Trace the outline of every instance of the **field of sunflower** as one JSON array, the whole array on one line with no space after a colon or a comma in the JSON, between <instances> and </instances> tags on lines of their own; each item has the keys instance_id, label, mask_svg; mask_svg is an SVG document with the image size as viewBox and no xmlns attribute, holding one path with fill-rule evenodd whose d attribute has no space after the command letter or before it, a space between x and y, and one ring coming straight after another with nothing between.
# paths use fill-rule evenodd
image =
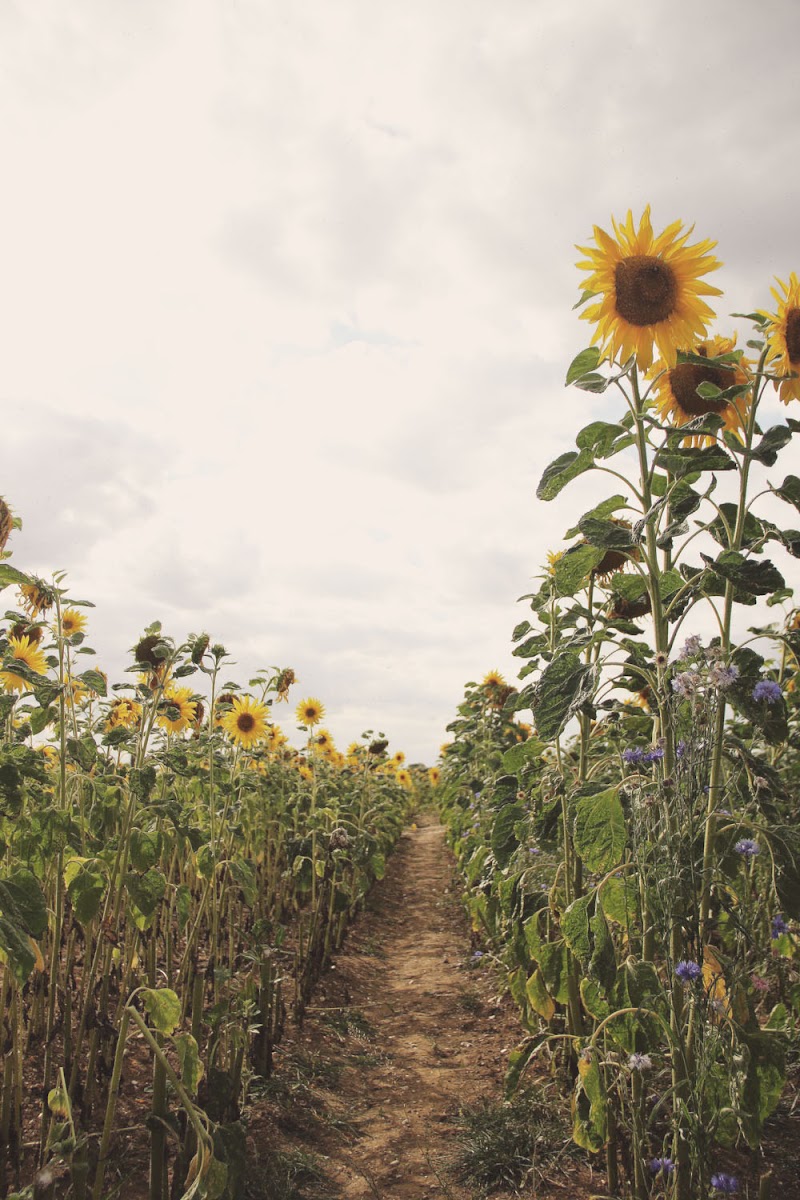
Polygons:
<instances>
[{"instance_id":1,"label":"field of sunflower","mask_svg":"<svg viewBox=\"0 0 800 1200\"><path fill-rule=\"evenodd\" d=\"M549 503L578 475L606 476L618 491L599 500L567 533L568 546L551 554L512 638L521 664L519 689L495 674L468 685L442 761L443 802L475 929L500 965L528 1033L511 1057L507 1082L512 1092L532 1059L548 1055L572 1095L573 1138L605 1171L606 1194L644 1200L705 1200L727 1194L770 1196L770 1163L763 1153L764 1126L796 1081L800 1049L800 835L797 816L800 787L800 616L789 577L800 554L800 531L784 527L784 514L800 512L800 477L772 472L800 429L793 413L773 423L768 415L800 398L800 285L794 272L773 290L775 310L747 314L754 331L741 351L733 334L709 335L713 242L690 243L680 221L655 236L647 209L637 227L631 214L609 234L599 227L579 266L588 273L578 308L594 328L593 344L574 358L565 381L591 394L616 396L614 418L593 421L542 475L537 497ZM532 711L532 732L517 718Z\"/></svg>"},{"instance_id":2,"label":"field of sunflower","mask_svg":"<svg viewBox=\"0 0 800 1200\"><path fill-rule=\"evenodd\" d=\"M276 720L296 678L291 668L264 670L244 688L227 679L226 649L202 633L177 644L154 623L132 647L129 680L113 684L90 661L88 604L69 597L62 575L46 583L12 566L7 543L20 523L0 499L0 585L10 599L0 629L0 987L2 1023L0 1070L0 1197L62 1195L99 1200L130 1184L129 1163L149 1156L149 1198L241 1196L246 1134L240 1117L251 1080L268 1074L289 1011L300 1021L315 980L384 864L417 795L430 786L424 771L404 768L401 752L390 755L385 737L366 737L341 754L322 725L325 707L313 696L300 701L294 713L306 746L293 750Z\"/></svg>"}]
</instances>

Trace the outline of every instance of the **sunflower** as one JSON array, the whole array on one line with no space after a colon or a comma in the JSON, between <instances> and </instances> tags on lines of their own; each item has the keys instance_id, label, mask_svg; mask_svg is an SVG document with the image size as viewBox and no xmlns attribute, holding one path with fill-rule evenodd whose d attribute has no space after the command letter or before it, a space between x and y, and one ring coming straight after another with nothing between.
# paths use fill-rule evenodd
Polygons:
<instances>
[{"instance_id":1,"label":"sunflower","mask_svg":"<svg viewBox=\"0 0 800 1200\"><path fill-rule=\"evenodd\" d=\"M222 718L222 727L231 740L245 749L249 749L264 737L267 731L267 719L269 711L267 707L247 696L233 698L231 711Z\"/></svg>"},{"instance_id":2,"label":"sunflower","mask_svg":"<svg viewBox=\"0 0 800 1200\"><path fill-rule=\"evenodd\" d=\"M778 312L774 315L768 313L770 324L767 329L767 339L773 353L773 362L778 358L781 374L788 376L794 373L794 378L786 378L780 383L779 392L781 401L788 404L791 399L800 399L800 281L794 271L790 275L788 285L776 277L776 282L781 290L770 289L778 304Z\"/></svg>"},{"instance_id":3,"label":"sunflower","mask_svg":"<svg viewBox=\"0 0 800 1200\"><path fill-rule=\"evenodd\" d=\"M439 768L433 767L427 771L429 783L434 787L438 785L440 781L441 775Z\"/></svg>"},{"instance_id":4,"label":"sunflower","mask_svg":"<svg viewBox=\"0 0 800 1200\"><path fill-rule=\"evenodd\" d=\"M714 314L700 296L721 294L720 290L699 279L722 264L708 253L717 243L707 240L690 245L686 244L694 226L682 234L683 222L675 221L655 238L647 205L636 231L631 210L622 226L612 218L616 240L598 226L593 227L597 247L577 247L587 258L576 265L590 273L583 287L602 298L580 315L596 325L593 339L608 357L625 361L634 354L640 368L648 370L653 361L653 343L666 363L674 365L678 348L690 345L703 335Z\"/></svg>"},{"instance_id":5,"label":"sunflower","mask_svg":"<svg viewBox=\"0 0 800 1200\"><path fill-rule=\"evenodd\" d=\"M325 710L321 702L315 698L309 698L300 702L296 709L296 717L298 722L302 725L312 728L319 723L324 718Z\"/></svg>"},{"instance_id":6,"label":"sunflower","mask_svg":"<svg viewBox=\"0 0 800 1200\"><path fill-rule=\"evenodd\" d=\"M52 591L42 580L34 579L33 583L20 585L19 591L21 602L28 613L33 617L48 610L54 604L54 597Z\"/></svg>"},{"instance_id":7,"label":"sunflower","mask_svg":"<svg viewBox=\"0 0 800 1200\"><path fill-rule=\"evenodd\" d=\"M39 675L44 675L47 669L47 665L44 654L28 636L18 638L11 636L8 640L8 650L11 659L23 664L31 671ZM0 674L0 680L3 690L24 692L30 690L30 685L26 679L11 670L2 670Z\"/></svg>"},{"instance_id":8,"label":"sunflower","mask_svg":"<svg viewBox=\"0 0 800 1200\"><path fill-rule=\"evenodd\" d=\"M313 745L315 750L324 754L329 752L335 747L331 733L326 729L321 729L313 736Z\"/></svg>"},{"instance_id":9,"label":"sunflower","mask_svg":"<svg viewBox=\"0 0 800 1200\"><path fill-rule=\"evenodd\" d=\"M77 633L82 633L85 629L87 621L87 617L75 609L67 609L62 613L61 622L61 635L65 637L70 637Z\"/></svg>"},{"instance_id":10,"label":"sunflower","mask_svg":"<svg viewBox=\"0 0 800 1200\"><path fill-rule=\"evenodd\" d=\"M82 680L70 677L66 680L65 693L68 701L74 708L84 704L89 700L91 695L90 691Z\"/></svg>"},{"instance_id":11,"label":"sunflower","mask_svg":"<svg viewBox=\"0 0 800 1200\"><path fill-rule=\"evenodd\" d=\"M194 722L196 710L196 702L192 700L193 691L189 688L179 688L172 686L165 689L159 708L158 723L170 733L179 733L184 731Z\"/></svg>"},{"instance_id":12,"label":"sunflower","mask_svg":"<svg viewBox=\"0 0 800 1200\"><path fill-rule=\"evenodd\" d=\"M114 700L109 710L105 727L107 731L119 727L133 729L138 726L142 715L142 705L131 699L124 697L120 697Z\"/></svg>"},{"instance_id":13,"label":"sunflower","mask_svg":"<svg viewBox=\"0 0 800 1200\"><path fill-rule=\"evenodd\" d=\"M482 682L482 686L486 689L500 688L507 686L507 682L499 671L493 669L487 673Z\"/></svg>"},{"instance_id":14,"label":"sunflower","mask_svg":"<svg viewBox=\"0 0 800 1200\"><path fill-rule=\"evenodd\" d=\"M557 563L563 557L564 551L550 552L549 550L546 555L548 565L546 569L549 576L554 576Z\"/></svg>"},{"instance_id":15,"label":"sunflower","mask_svg":"<svg viewBox=\"0 0 800 1200\"><path fill-rule=\"evenodd\" d=\"M670 368L662 359L657 362L651 372L656 377L657 408L662 418L676 426L682 426L700 416L717 415L722 419L724 429L731 431L740 441L751 399L750 393L743 393L732 402L698 395L697 390L702 383L711 383L722 391L735 386L746 385L750 382L749 364L745 357L728 365L711 365L707 367L691 362L680 362ZM733 352L736 339L716 336L692 346L692 354L698 357L714 359ZM686 437L683 444L699 446L714 444L715 436L702 434Z\"/></svg>"},{"instance_id":16,"label":"sunflower","mask_svg":"<svg viewBox=\"0 0 800 1200\"><path fill-rule=\"evenodd\" d=\"M401 767L405 761L405 752L398 750L392 755L391 762L395 767Z\"/></svg>"},{"instance_id":17,"label":"sunflower","mask_svg":"<svg viewBox=\"0 0 800 1200\"><path fill-rule=\"evenodd\" d=\"M406 789L412 788L412 778L410 774L407 770L403 769L397 772L396 777L397 782Z\"/></svg>"}]
</instances>

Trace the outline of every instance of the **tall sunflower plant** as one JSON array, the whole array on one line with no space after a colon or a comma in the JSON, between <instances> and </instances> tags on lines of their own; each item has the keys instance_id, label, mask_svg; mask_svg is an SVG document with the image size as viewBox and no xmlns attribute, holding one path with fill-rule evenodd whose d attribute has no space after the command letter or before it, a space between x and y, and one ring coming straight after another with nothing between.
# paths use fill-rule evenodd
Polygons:
<instances>
[{"instance_id":1,"label":"tall sunflower plant","mask_svg":"<svg viewBox=\"0 0 800 1200\"><path fill-rule=\"evenodd\" d=\"M705 278L719 266L710 241L694 242L679 221L655 235L647 208L637 227L631 215L581 249L584 289L577 306L593 328L592 344L571 362L565 382L593 395L612 394L620 405L614 418L590 422L542 475L536 495L547 503L583 474L606 475L615 488L566 531L567 547L552 556L528 602L533 614L513 631L523 684L512 708L532 711L536 735L507 753L493 779L489 835L497 879L491 887L503 920L510 983L532 1030L511 1061L511 1083L544 1044L567 1046L574 1076L574 1137L589 1150L604 1153L611 1191L619 1186L623 1162L635 1200L654 1194L682 1199L713 1194L726 1154L759 1144L762 1126L781 1096L786 1046L800 1019L800 991L793 958L800 899L800 846L792 788L798 770L790 732L797 727L798 618L787 577L800 550L800 533L779 520L781 511L800 510L799 477L772 473L800 426L794 416L768 424L768 401L774 390L787 406L800 397L800 294L795 274L773 288L774 310L745 314L753 334L741 349L734 334L712 334L709 301L720 293ZM741 628L751 608L758 607L760 624Z\"/></svg>"}]
</instances>

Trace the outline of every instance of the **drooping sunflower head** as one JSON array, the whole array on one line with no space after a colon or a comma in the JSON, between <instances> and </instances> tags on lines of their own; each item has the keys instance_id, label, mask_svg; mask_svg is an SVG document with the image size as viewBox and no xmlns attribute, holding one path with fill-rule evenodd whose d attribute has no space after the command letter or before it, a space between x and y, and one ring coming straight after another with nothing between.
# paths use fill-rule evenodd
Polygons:
<instances>
[{"instance_id":1,"label":"drooping sunflower head","mask_svg":"<svg viewBox=\"0 0 800 1200\"><path fill-rule=\"evenodd\" d=\"M265 737L269 710L267 706L247 696L233 698L231 709L222 719L222 727L231 740L245 749L249 749Z\"/></svg>"},{"instance_id":2,"label":"drooping sunflower head","mask_svg":"<svg viewBox=\"0 0 800 1200\"><path fill-rule=\"evenodd\" d=\"M800 399L800 281L796 273L791 272L788 284L776 278L777 288L770 289L778 304L776 314L768 314L767 340L772 353L772 367L787 378L778 384L780 399L787 405L791 399Z\"/></svg>"},{"instance_id":3,"label":"drooping sunflower head","mask_svg":"<svg viewBox=\"0 0 800 1200\"><path fill-rule=\"evenodd\" d=\"M296 709L296 718L300 724L312 728L321 722L325 714L325 709L321 702L315 698L311 697L300 702Z\"/></svg>"},{"instance_id":4,"label":"drooping sunflower head","mask_svg":"<svg viewBox=\"0 0 800 1200\"><path fill-rule=\"evenodd\" d=\"M277 698L277 702L288 701L288 693L290 689L296 681L296 676L294 670L290 668L283 668L277 676L276 684Z\"/></svg>"},{"instance_id":5,"label":"drooping sunflower head","mask_svg":"<svg viewBox=\"0 0 800 1200\"><path fill-rule=\"evenodd\" d=\"M23 664L32 672L38 675L44 675L47 669L47 665L43 651L25 635L18 638L11 636L8 640L8 657L15 662ZM30 689L32 685L22 676L18 674L12 669L0 670L0 683L5 691L15 691L24 692Z\"/></svg>"},{"instance_id":6,"label":"drooping sunflower head","mask_svg":"<svg viewBox=\"0 0 800 1200\"><path fill-rule=\"evenodd\" d=\"M613 619L635 620L651 613L651 602L649 594L645 591L637 598L629 600L616 593L612 593L609 616Z\"/></svg>"},{"instance_id":7,"label":"drooping sunflower head","mask_svg":"<svg viewBox=\"0 0 800 1200\"><path fill-rule=\"evenodd\" d=\"M678 361L671 367L662 359L654 365L651 373L655 376L656 404L662 419L676 426L683 426L698 417L713 415L720 416L724 427L741 440L752 398L750 390L730 400L697 394L701 384L711 384L722 392L736 386L747 387L750 381L750 363L742 355L734 356L735 339L716 336L693 345L691 353L691 361ZM714 443L715 439L712 435L697 434L684 438L684 445L700 446ZM710 360L707 366L697 362L697 358Z\"/></svg>"},{"instance_id":8,"label":"drooping sunflower head","mask_svg":"<svg viewBox=\"0 0 800 1200\"><path fill-rule=\"evenodd\" d=\"M55 596L52 589L42 579L32 578L32 582L28 584L22 584L19 588L20 599L24 608L33 618L50 609L55 602Z\"/></svg>"},{"instance_id":9,"label":"drooping sunflower head","mask_svg":"<svg viewBox=\"0 0 800 1200\"><path fill-rule=\"evenodd\" d=\"M4 550L13 528L13 516L11 511L4 499L0 496L0 553Z\"/></svg>"},{"instance_id":10,"label":"drooping sunflower head","mask_svg":"<svg viewBox=\"0 0 800 1200\"><path fill-rule=\"evenodd\" d=\"M159 708L158 723L170 733L174 734L182 732L188 728L195 720L196 702L192 700L193 691L189 688L178 688L173 685L165 689Z\"/></svg>"},{"instance_id":11,"label":"drooping sunflower head","mask_svg":"<svg viewBox=\"0 0 800 1200\"><path fill-rule=\"evenodd\" d=\"M700 297L720 294L720 290L702 281L702 277L722 264L709 253L717 243L706 240L687 246L693 227L682 233L683 222L675 221L655 237L651 224L648 204L636 230L631 210L622 226L612 218L616 239L600 228L594 226L595 247L577 247L587 257L576 265L589 273L583 288L601 297L580 315L596 325L593 340L609 358L625 361L633 355L641 369L646 370L652 365L654 343L664 361L674 364L678 350L702 337L715 314Z\"/></svg>"},{"instance_id":12,"label":"drooping sunflower head","mask_svg":"<svg viewBox=\"0 0 800 1200\"><path fill-rule=\"evenodd\" d=\"M628 561L632 559L636 561L640 560L641 552L637 546L633 545L626 549L617 549L611 548L606 550L603 556L590 573L600 582L605 582L617 571L623 570ZM622 529L631 530L631 523L622 518L611 517L610 521Z\"/></svg>"},{"instance_id":13,"label":"drooping sunflower head","mask_svg":"<svg viewBox=\"0 0 800 1200\"><path fill-rule=\"evenodd\" d=\"M43 627L38 624L27 624L25 621L14 625L9 632L9 636L16 638L27 637L32 644L38 645L41 643L43 635Z\"/></svg>"}]
</instances>

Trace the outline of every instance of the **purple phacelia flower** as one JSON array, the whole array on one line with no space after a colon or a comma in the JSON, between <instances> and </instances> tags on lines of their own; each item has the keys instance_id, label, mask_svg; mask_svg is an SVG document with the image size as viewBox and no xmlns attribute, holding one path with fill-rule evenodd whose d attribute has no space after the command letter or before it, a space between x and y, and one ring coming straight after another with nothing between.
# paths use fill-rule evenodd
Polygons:
<instances>
[{"instance_id":1,"label":"purple phacelia flower","mask_svg":"<svg viewBox=\"0 0 800 1200\"><path fill-rule=\"evenodd\" d=\"M736 1177L725 1173L715 1173L710 1180L712 1188L724 1194L736 1194L739 1190L739 1182Z\"/></svg>"},{"instance_id":2,"label":"purple phacelia flower","mask_svg":"<svg viewBox=\"0 0 800 1200\"><path fill-rule=\"evenodd\" d=\"M735 851L744 857L748 858L752 858L760 853L760 845L754 839L740 839L734 846Z\"/></svg>"},{"instance_id":3,"label":"purple phacelia flower","mask_svg":"<svg viewBox=\"0 0 800 1200\"><path fill-rule=\"evenodd\" d=\"M721 690L725 690L732 686L739 676L739 669L733 663L727 666L717 663L712 666L708 672L708 679L711 684Z\"/></svg>"},{"instance_id":4,"label":"purple phacelia flower","mask_svg":"<svg viewBox=\"0 0 800 1200\"><path fill-rule=\"evenodd\" d=\"M789 927L782 914L778 913L772 917L771 926L771 934L772 940L777 940L778 937L789 932Z\"/></svg>"},{"instance_id":5,"label":"purple phacelia flower","mask_svg":"<svg viewBox=\"0 0 800 1200\"><path fill-rule=\"evenodd\" d=\"M652 1060L649 1055L642 1053L631 1053L627 1061L628 1068L633 1071L644 1072L651 1070L653 1066Z\"/></svg>"},{"instance_id":6,"label":"purple phacelia flower","mask_svg":"<svg viewBox=\"0 0 800 1200\"><path fill-rule=\"evenodd\" d=\"M779 684L771 680L759 680L753 689L752 696L755 701L764 701L768 704L772 705L780 700L782 696L782 691Z\"/></svg>"},{"instance_id":7,"label":"purple phacelia flower","mask_svg":"<svg viewBox=\"0 0 800 1200\"><path fill-rule=\"evenodd\" d=\"M642 762L651 763L663 760L664 756L664 749L659 746L644 753Z\"/></svg>"},{"instance_id":8,"label":"purple phacelia flower","mask_svg":"<svg viewBox=\"0 0 800 1200\"><path fill-rule=\"evenodd\" d=\"M686 640L678 655L679 659L687 659L696 655L701 651L702 645L699 635L690 635Z\"/></svg>"},{"instance_id":9,"label":"purple phacelia flower","mask_svg":"<svg viewBox=\"0 0 800 1200\"><path fill-rule=\"evenodd\" d=\"M698 688L700 678L696 671L685 671L679 673L672 679L671 684L673 691L678 695L684 698L692 698L695 694Z\"/></svg>"},{"instance_id":10,"label":"purple phacelia flower","mask_svg":"<svg viewBox=\"0 0 800 1200\"><path fill-rule=\"evenodd\" d=\"M702 968L697 962L690 960L682 960L675 966L675 973L678 978L685 983L693 982L700 978L702 974Z\"/></svg>"},{"instance_id":11,"label":"purple phacelia flower","mask_svg":"<svg viewBox=\"0 0 800 1200\"><path fill-rule=\"evenodd\" d=\"M622 753L623 761L628 765L636 765L642 762L645 752L641 747L628 747Z\"/></svg>"},{"instance_id":12,"label":"purple phacelia flower","mask_svg":"<svg viewBox=\"0 0 800 1200\"><path fill-rule=\"evenodd\" d=\"M669 1157L655 1157L650 1160L649 1167L650 1171L654 1174L663 1173L668 1175L674 1171L674 1161Z\"/></svg>"}]
</instances>

